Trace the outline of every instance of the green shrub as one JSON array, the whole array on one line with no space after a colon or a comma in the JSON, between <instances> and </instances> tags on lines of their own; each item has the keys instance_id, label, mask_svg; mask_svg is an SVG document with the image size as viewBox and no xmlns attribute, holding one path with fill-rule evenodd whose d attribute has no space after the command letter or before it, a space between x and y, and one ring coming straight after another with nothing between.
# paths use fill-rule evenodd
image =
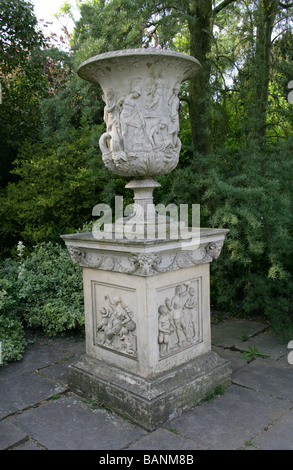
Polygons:
<instances>
[{"instance_id":1,"label":"green shrub","mask_svg":"<svg viewBox=\"0 0 293 470\"><path fill-rule=\"evenodd\" d=\"M25 339L23 326L20 320L16 318L14 319L0 314L0 336L1 358L0 365L6 365L8 362L20 360L25 350L26 344L27 344Z\"/></svg>"},{"instance_id":2,"label":"green shrub","mask_svg":"<svg viewBox=\"0 0 293 470\"><path fill-rule=\"evenodd\" d=\"M82 279L82 275L80 266L73 263L67 249L58 244L48 243L43 243L35 247L33 251L23 262L20 278L20 283L19 298L23 300L23 316L25 323L28 327L41 329L47 336L52 336L64 333L67 331L82 327L84 323L83 292Z\"/></svg>"},{"instance_id":3,"label":"green shrub","mask_svg":"<svg viewBox=\"0 0 293 470\"><path fill-rule=\"evenodd\" d=\"M20 360L26 345L24 330L21 319L21 307L18 296L19 286L18 278L20 265L16 260L9 259L0 265L0 335L1 361L4 365L11 361Z\"/></svg>"},{"instance_id":4,"label":"green shrub","mask_svg":"<svg viewBox=\"0 0 293 470\"><path fill-rule=\"evenodd\" d=\"M0 338L2 354L2 363L7 364L8 362L21 359L26 346L25 332L26 328L35 328L49 336L62 335L68 331L83 328L84 324L83 289L81 268L72 262L68 250L59 244L45 243L35 246L33 250L28 256L24 258L24 248L20 241L17 248L19 260L9 258L0 264Z\"/></svg>"}]
</instances>

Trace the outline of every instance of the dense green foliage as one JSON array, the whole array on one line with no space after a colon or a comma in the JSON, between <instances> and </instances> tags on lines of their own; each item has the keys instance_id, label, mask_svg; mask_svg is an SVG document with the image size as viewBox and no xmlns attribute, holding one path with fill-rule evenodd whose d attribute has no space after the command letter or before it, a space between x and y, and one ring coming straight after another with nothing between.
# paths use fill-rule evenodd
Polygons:
<instances>
[{"instance_id":1,"label":"dense green foliage","mask_svg":"<svg viewBox=\"0 0 293 470\"><path fill-rule=\"evenodd\" d=\"M81 268L77 265L73 264L67 251L59 245L49 244L39 244L31 254L22 262L19 280L20 285L18 293L19 299L23 300L23 316L26 324L30 327L42 329L49 337L70 330L78 328L84 324L83 299Z\"/></svg>"},{"instance_id":2,"label":"dense green foliage","mask_svg":"<svg viewBox=\"0 0 293 470\"><path fill-rule=\"evenodd\" d=\"M21 358L26 346L25 333L20 312L20 305L18 297L18 280L19 264L17 261L8 259L0 265L0 334L2 363L5 364L11 361L22 359Z\"/></svg>"},{"instance_id":3,"label":"dense green foliage","mask_svg":"<svg viewBox=\"0 0 293 470\"><path fill-rule=\"evenodd\" d=\"M257 318L262 317L269 320L280 339L286 340L293 336L292 319L292 294L293 290L292 273L293 248L292 243L293 214L292 209L292 181L285 176L292 173L292 157L293 141L291 137L288 142L274 147L265 155L254 147L231 152L224 151L201 157L198 166L198 172L194 173L191 167L175 170L172 175L162 179L162 185L168 187L168 193L160 195L166 204L171 202L186 203L201 201L201 226L227 228L231 231L227 236L220 258L211 264L212 284L212 308L221 310L234 316L243 315Z\"/></svg>"},{"instance_id":4,"label":"dense green foliage","mask_svg":"<svg viewBox=\"0 0 293 470\"><path fill-rule=\"evenodd\" d=\"M26 346L25 329L37 329L50 337L83 328L84 322L82 278L81 269L78 265L73 264L67 250L62 246L50 242L37 245L28 256L23 254L24 248L22 244L18 243L18 254L21 260L7 259L0 264L0 337L2 345L2 359L4 364L10 361L17 360L21 358Z\"/></svg>"},{"instance_id":5,"label":"dense green foliage","mask_svg":"<svg viewBox=\"0 0 293 470\"><path fill-rule=\"evenodd\" d=\"M126 205L131 202L131 193L123 188L128 180L111 174L102 163L98 141L104 130L104 104L100 87L77 78L76 69L83 60L109 50L139 47L166 47L190 54L201 60L204 74L189 84L182 84L180 114L181 157L177 168L171 174L158 178L162 186L154 193L156 203L201 203L201 226L229 228L229 232L220 257L212 265L212 307L227 313L267 319L282 340L293 338L292 288L293 260L292 235L292 194L293 106L288 101L288 82L293 79L291 2L275 0L218 1L180 0L158 2L153 0L84 0L79 3L80 17L76 20L68 53L52 47L38 30L30 3L26 0L0 1L0 77L3 93L0 109L0 178L0 238L1 273L0 280L0 337L7 360L19 359L25 346L23 327L40 328L48 334L57 334L82 325L80 273L61 244L60 234L76 231L92 218L92 209L98 202L113 204L115 195L124 195ZM21 239L28 253L18 262L16 246ZM64 2L61 14L71 15L70 2Z\"/></svg>"},{"instance_id":6,"label":"dense green foliage","mask_svg":"<svg viewBox=\"0 0 293 470\"><path fill-rule=\"evenodd\" d=\"M40 50L44 45L44 38L42 34L37 28L37 21L33 13L33 6L26 2L15 0L0 0L0 82L2 90L2 102L0 106L0 187L5 185L11 178L9 174L13 160L16 158L18 149L25 139L29 138L33 139L37 137L39 114L39 102L46 89L46 78L44 74L44 58Z\"/></svg>"}]
</instances>

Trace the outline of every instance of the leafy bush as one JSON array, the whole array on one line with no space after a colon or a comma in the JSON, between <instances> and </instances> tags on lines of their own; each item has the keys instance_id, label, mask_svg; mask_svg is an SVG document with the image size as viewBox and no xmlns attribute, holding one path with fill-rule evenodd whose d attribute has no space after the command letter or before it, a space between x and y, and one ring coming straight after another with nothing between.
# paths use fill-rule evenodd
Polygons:
<instances>
[{"instance_id":1,"label":"leafy bush","mask_svg":"<svg viewBox=\"0 0 293 470\"><path fill-rule=\"evenodd\" d=\"M35 247L31 255L27 257L23 263L20 278L20 283L19 298L23 300L23 317L26 325L32 328L39 328L50 337L56 335L84 326L83 291L81 270L80 266L73 263L66 248L56 244L50 243L43 243Z\"/></svg>"},{"instance_id":2,"label":"leafy bush","mask_svg":"<svg viewBox=\"0 0 293 470\"><path fill-rule=\"evenodd\" d=\"M15 319L0 314L0 331L1 353L1 365L5 365L9 362L19 360L21 359L27 343L25 339L23 326L20 320L16 318Z\"/></svg>"},{"instance_id":3,"label":"leafy bush","mask_svg":"<svg viewBox=\"0 0 293 470\"><path fill-rule=\"evenodd\" d=\"M61 335L70 330L83 328L84 324L83 291L81 267L72 263L67 249L58 244L46 243L35 246L32 252L25 259L23 255L23 246L19 242L18 249L20 261L9 258L0 264L0 340L2 348L2 363L7 364L8 362L21 359L26 346L25 332L27 328L35 328L49 336Z\"/></svg>"},{"instance_id":4,"label":"leafy bush","mask_svg":"<svg viewBox=\"0 0 293 470\"><path fill-rule=\"evenodd\" d=\"M4 365L11 361L20 360L25 349L26 343L20 312L21 305L20 307L18 296L18 290L19 286L18 281L19 268L20 266L17 261L9 259L0 265L0 333L1 351L2 355L1 360Z\"/></svg>"}]
</instances>

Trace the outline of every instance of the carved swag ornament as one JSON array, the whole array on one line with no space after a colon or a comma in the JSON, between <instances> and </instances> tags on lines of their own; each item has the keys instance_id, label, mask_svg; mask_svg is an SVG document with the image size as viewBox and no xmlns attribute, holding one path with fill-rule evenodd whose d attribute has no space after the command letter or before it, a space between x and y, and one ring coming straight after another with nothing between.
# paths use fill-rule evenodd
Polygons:
<instances>
[{"instance_id":1,"label":"carved swag ornament","mask_svg":"<svg viewBox=\"0 0 293 470\"><path fill-rule=\"evenodd\" d=\"M220 241L207 244L193 251L185 250L176 252L171 254L167 253L155 254L133 253L125 257L117 255L109 255L86 252L77 247L68 245L67 247L71 257L72 261L84 267L144 276L155 275L153 274L171 271L213 261L219 257L224 242Z\"/></svg>"}]
</instances>

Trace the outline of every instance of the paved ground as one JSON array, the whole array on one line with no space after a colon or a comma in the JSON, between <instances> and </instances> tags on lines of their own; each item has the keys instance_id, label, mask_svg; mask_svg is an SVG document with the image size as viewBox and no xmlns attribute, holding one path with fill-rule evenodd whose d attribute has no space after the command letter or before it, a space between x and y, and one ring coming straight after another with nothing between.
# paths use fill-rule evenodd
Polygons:
<instances>
[{"instance_id":1,"label":"paved ground","mask_svg":"<svg viewBox=\"0 0 293 470\"><path fill-rule=\"evenodd\" d=\"M152 432L148 432L90 401L86 401L70 392L67 385L67 366L84 352L84 340L79 337L52 339L40 337L31 345L21 361L0 368L0 449L23 450L152 450L159 451L234 450L238 449L257 450L293 450L293 366L288 363L288 350L286 345L279 345L267 324L240 320L235 320L220 323L212 327L213 349L231 361L233 369L232 384L224 394L202 403ZM258 357L251 361L243 360L243 352L251 347L270 357Z\"/></svg>"}]
</instances>

